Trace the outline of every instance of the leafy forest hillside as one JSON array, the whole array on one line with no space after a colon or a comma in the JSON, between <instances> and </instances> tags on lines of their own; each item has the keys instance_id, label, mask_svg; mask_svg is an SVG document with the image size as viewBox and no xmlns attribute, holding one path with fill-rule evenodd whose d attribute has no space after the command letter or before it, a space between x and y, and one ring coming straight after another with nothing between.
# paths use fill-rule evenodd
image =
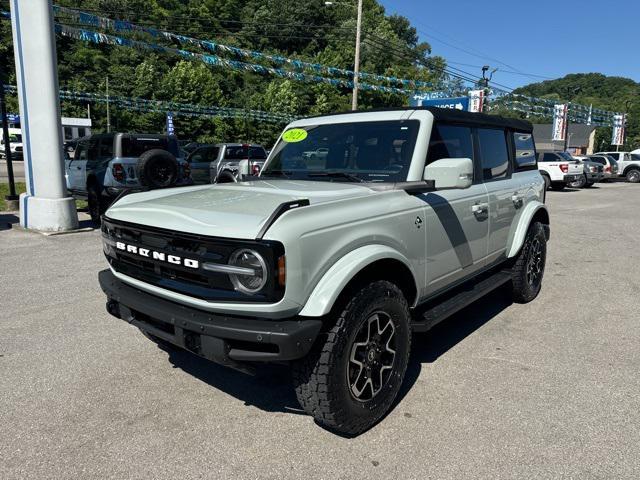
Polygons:
<instances>
[{"instance_id":1,"label":"leafy forest hillside","mask_svg":"<svg viewBox=\"0 0 640 480\"><path fill-rule=\"evenodd\" d=\"M57 41L60 89L104 94L108 76L110 95L181 102L209 106L262 110L297 116L342 111L350 109L350 92L349 88L317 83L305 83L258 74L232 71L182 59L178 56L109 45L95 45L58 36ZM75 8L101 16L120 19L200 39L347 69L353 69L356 17L354 7L347 2L328 6L318 0L303 2L292 0L93 0L85 1L57 0L54 4ZM361 71L424 81L435 81L443 77L444 59L430 55L430 45L419 42L416 31L403 16L388 15L376 0L365 0ZM178 117L174 121L177 135L201 141L256 141L270 144L284 125L243 119ZM114 130L157 132L164 128L164 114L146 113L111 105L111 123ZM359 99L362 108L406 104L406 96L394 93L362 92ZM6 21L0 21L0 60L11 69L9 83L15 84L10 24ZM96 132L106 129L106 106L95 102L90 108ZM63 116L87 116L87 103L62 101ZM134 38L175 48L186 48L167 41L133 32ZM57 17L61 24L78 27L74 20ZM17 111L16 100L10 98L12 110ZM1 9L9 10L3 0ZM120 34L101 29L106 33Z\"/></svg>"},{"instance_id":2,"label":"leafy forest hillside","mask_svg":"<svg viewBox=\"0 0 640 480\"><path fill-rule=\"evenodd\" d=\"M264 111L297 117L349 110L352 92L345 86L299 81L217 67L164 52L108 45L97 45L57 35L59 87L64 90L105 95L108 80L110 96L186 103L211 107L229 107ZM80 9L95 15L128 21L143 27L150 27L220 44L346 69L353 69L356 15L353 3L339 2L329 5L320 0L156 0L56 0L55 5ZM431 54L431 45L419 41L417 33L405 17L387 14L377 0L364 0L364 9L361 71L437 84L445 80L454 85L462 82L450 76L445 59ZM570 101L621 112L630 109L629 144L640 145L640 84L627 79L594 74L576 74L560 79L529 85L515 91L531 96ZM180 138L202 141L253 141L270 145L283 126L282 122L267 122L246 118L218 118L178 115L174 120L176 132ZM165 128L164 112L151 112L115 101L110 103L112 130L147 132L161 132ZM136 31L125 34L103 25L88 27L73 17L58 15L55 20L68 28L85 28L168 47L200 52L197 47L178 44L170 38L155 37ZM376 91L360 91L360 108L398 106L407 104L407 95ZM15 84L13 52L10 23L3 19L0 23L0 61L8 69L8 83ZM106 129L106 104L91 100L91 115L96 133ZM87 101L62 100L62 113L66 116L87 116ZM240 58L230 53L227 58L274 66L262 58ZM610 130L602 128L598 135L599 144L609 142ZM9 96L9 111L17 112L17 99ZM0 10L9 10L8 1L0 0ZM516 116L521 115L497 108L496 112ZM282 68L292 68L290 64L281 64Z\"/></svg>"},{"instance_id":3,"label":"leafy forest hillside","mask_svg":"<svg viewBox=\"0 0 640 480\"><path fill-rule=\"evenodd\" d=\"M630 79L618 77L608 77L599 73L588 73L586 74L571 74L559 79L546 81L529 85L515 90L514 93L560 101L568 101L588 105L592 104L594 107L617 112L628 112L627 137L626 147L631 148L640 148L640 84ZM600 128L598 132L596 144L598 149L609 147L611 128Z\"/></svg>"}]
</instances>

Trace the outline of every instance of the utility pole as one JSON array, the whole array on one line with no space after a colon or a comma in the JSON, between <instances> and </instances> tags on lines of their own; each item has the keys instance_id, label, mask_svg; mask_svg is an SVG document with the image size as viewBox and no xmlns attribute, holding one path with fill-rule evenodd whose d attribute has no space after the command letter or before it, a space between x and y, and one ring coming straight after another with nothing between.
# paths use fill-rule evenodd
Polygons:
<instances>
[{"instance_id":1,"label":"utility pole","mask_svg":"<svg viewBox=\"0 0 640 480\"><path fill-rule=\"evenodd\" d=\"M2 130L5 156L6 160L9 189L9 194L4 198L10 205L10 210L16 210L18 207L18 202L19 198L16 193L10 145L10 138L8 128L8 121L7 117L4 86L5 82L4 65L0 62L0 119L2 122Z\"/></svg>"},{"instance_id":2,"label":"utility pole","mask_svg":"<svg viewBox=\"0 0 640 480\"><path fill-rule=\"evenodd\" d=\"M106 80L106 104L107 124L107 133L110 133L111 127L110 116L109 95L109 80L107 75Z\"/></svg>"},{"instance_id":3,"label":"utility pole","mask_svg":"<svg viewBox=\"0 0 640 480\"><path fill-rule=\"evenodd\" d=\"M362 6L363 0L358 0L357 11L356 41L355 48L354 71L353 87L352 100L352 110L357 110L358 104L358 90L359 76L360 56L361 36L362 14Z\"/></svg>"}]
</instances>

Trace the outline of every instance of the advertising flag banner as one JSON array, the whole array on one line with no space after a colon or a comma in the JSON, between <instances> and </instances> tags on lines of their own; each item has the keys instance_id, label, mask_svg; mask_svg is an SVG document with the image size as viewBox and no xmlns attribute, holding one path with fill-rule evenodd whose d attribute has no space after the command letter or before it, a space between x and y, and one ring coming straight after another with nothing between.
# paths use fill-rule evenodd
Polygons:
<instances>
[{"instance_id":1,"label":"advertising flag banner","mask_svg":"<svg viewBox=\"0 0 640 480\"><path fill-rule=\"evenodd\" d=\"M436 99L422 100L420 106L432 106L442 108L454 109L464 111L468 111L469 101L469 97L456 97L454 98L442 98Z\"/></svg>"},{"instance_id":2,"label":"advertising flag banner","mask_svg":"<svg viewBox=\"0 0 640 480\"><path fill-rule=\"evenodd\" d=\"M169 111L168 111L166 115L166 129L167 135L174 135L175 133L174 125L173 120L173 113Z\"/></svg>"},{"instance_id":3,"label":"advertising flag banner","mask_svg":"<svg viewBox=\"0 0 640 480\"><path fill-rule=\"evenodd\" d=\"M469 100L469 107L468 111L477 113L481 113L483 111L485 91L483 90L472 90L468 92Z\"/></svg>"},{"instance_id":4,"label":"advertising flag banner","mask_svg":"<svg viewBox=\"0 0 640 480\"><path fill-rule=\"evenodd\" d=\"M613 129L612 140L611 144L620 146L624 144L625 130L626 119L626 115L618 114L613 117Z\"/></svg>"},{"instance_id":5,"label":"advertising flag banner","mask_svg":"<svg viewBox=\"0 0 640 480\"><path fill-rule=\"evenodd\" d=\"M568 104L559 104L554 106L553 127L552 134L552 141L564 141L566 137L567 124L568 116Z\"/></svg>"}]
</instances>

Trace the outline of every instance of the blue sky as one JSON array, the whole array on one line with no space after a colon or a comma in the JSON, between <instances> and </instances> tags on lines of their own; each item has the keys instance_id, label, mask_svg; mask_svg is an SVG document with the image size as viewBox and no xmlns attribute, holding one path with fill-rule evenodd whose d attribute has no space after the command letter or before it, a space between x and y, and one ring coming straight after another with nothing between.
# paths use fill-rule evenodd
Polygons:
<instances>
[{"instance_id":1,"label":"blue sky","mask_svg":"<svg viewBox=\"0 0 640 480\"><path fill-rule=\"evenodd\" d=\"M528 2L521 1L489 0L482 2L470 0L380 0L389 14L397 13L408 17L419 32L422 40L429 42L435 55L442 55L450 62L450 66L479 75L481 65L490 65L499 69L492 78L503 86L515 87L546 79L535 76L558 78L570 73L600 72L606 75L628 77L640 82L640 0L539 0Z\"/></svg>"}]
</instances>

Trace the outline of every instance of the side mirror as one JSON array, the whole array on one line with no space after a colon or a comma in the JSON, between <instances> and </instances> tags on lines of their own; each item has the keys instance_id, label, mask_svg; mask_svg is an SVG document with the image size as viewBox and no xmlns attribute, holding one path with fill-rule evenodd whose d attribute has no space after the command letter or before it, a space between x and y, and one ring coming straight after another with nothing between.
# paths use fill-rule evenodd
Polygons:
<instances>
[{"instance_id":1,"label":"side mirror","mask_svg":"<svg viewBox=\"0 0 640 480\"><path fill-rule=\"evenodd\" d=\"M474 170L472 160L468 158L444 158L436 161L425 167L424 172L424 180L434 180L436 189L465 189L470 187L473 182Z\"/></svg>"}]
</instances>

